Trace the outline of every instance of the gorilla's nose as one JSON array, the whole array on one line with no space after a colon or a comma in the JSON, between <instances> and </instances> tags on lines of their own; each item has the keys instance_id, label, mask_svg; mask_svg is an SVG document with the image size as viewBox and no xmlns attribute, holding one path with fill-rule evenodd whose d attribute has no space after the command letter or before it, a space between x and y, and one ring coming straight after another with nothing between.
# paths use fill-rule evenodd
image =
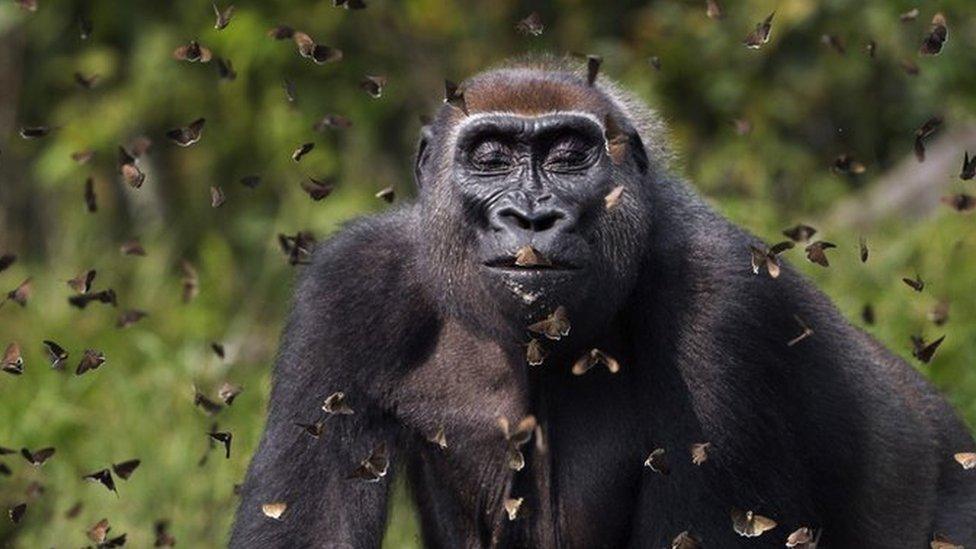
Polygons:
<instances>
[{"instance_id":1,"label":"gorilla's nose","mask_svg":"<svg viewBox=\"0 0 976 549\"><path fill-rule=\"evenodd\" d=\"M546 232L556 233L570 231L575 223L574 216L566 209L555 207L536 208L531 210L512 205L499 208L493 216L493 224L496 229L504 231L516 236L528 238Z\"/></svg>"}]
</instances>

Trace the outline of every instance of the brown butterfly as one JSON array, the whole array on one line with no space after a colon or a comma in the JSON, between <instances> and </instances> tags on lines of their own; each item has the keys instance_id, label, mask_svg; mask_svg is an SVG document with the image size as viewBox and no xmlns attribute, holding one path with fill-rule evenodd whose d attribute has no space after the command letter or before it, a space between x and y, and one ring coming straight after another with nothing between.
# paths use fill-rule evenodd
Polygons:
<instances>
[{"instance_id":1,"label":"brown butterfly","mask_svg":"<svg viewBox=\"0 0 976 549\"><path fill-rule=\"evenodd\" d=\"M976 196L964 193L957 194L941 197L940 201L950 207L959 212L967 213L976 210Z\"/></svg>"},{"instance_id":2,"label":"brown butterfly","mask_svg":"<svg viewBox=\"0 0 976 549\"><path fill-rule=\"evenodd\" d=\"M188 147L198 142L202 136L202 131L206 122L205 118L199 118L189 123L187 126L167 131L165 135L169 139L181 147Z\"/></svg>"},{"instance_id":3,"label":"brown butterfly","mask_svg":"<svg viewBox=\"0 0 976 549\"><path fill-rule=\"evenodd\" d=\"M801 328L801 333L797 336L787 342L787 346L791 347L795 345L801 341L815 334L814 333L813 329L808 326L799 316L793 315L794 319Z\"/></svg>"},{"instance_id":4,"label":"brown butterfly","mask_svg":"<svg viewBox=\"0 0 976 549\"><path fill-rule=\"evenodd\" d=\"M91 370L97 369L106 362L106 356L101 352L94 349L86 349L75 373L79 376Z\"/></svg>"},{"instance_id":5,"label":"brown butterfly","mask_svg":"<svg viewBox=\"0 0 976 549\"><path fill-rule=\"evenodd\" d=\"M145 180L146 176L138 167L135 157L128 152L124 147L119 145L117 161L117 170L122 175L125 182L134 188L140 188Z\"/></svg>"},{"instance_id":6,"label":"brown butterfly","mask_svg":"<svg viewBox=\"0 0 976 549\"><path fill-rule=\"evenodd\" d=\"M656 56L652 56L648 59L648 63L652 66L651 67L658 71L662 70L662 63L660 57Z\"/></svg>"},{"instance_id":7,"label":"brown butterfly","mask_svg":"<svg viewBox=\"0 0 976 549\"><path fill-rule=\"evenodd\" d=\"M546 358L547 354L540 340L534 338L529 341L526 347L526 361L531 366L537 366L542 364Z\"/></svg>"},{"instance_id":8,"label":"brown butterfly","mask_svg":"<svg viewBox=\"0 0 976 549\"><path fill-rule=\"evenodd\" d=\"M449 105L459 110L467 115L468 111L464 95L464 89L456 83L449 80L445 80L445 94L444 103Z\"/></svg>"},{"instance_id":9,"label":"brown butterfly","mask_svg":"<svg viewBox=\"0 0 976 549\"><path fill-rule=\"evenodd\" d=\"M524 498L506 498L504 502L504 508L506 512L509 521L514 521L518 516L519 511L524 500Z\"/></svg>"},{"instance_id":10,"label":"brown butterfly","mask_svg":"<svg viewBox=\"0 0 976 549\"><path fill-rule=\"evenodd\" d=\"M176 539L169 532L169 523L165 520L160 520L155 523L154 528L155 538L154 547L174 547L176 544Z\"/></svg>"},{"instance_id":11,"label":"brown butterfly","mask_svg":"<svg viewBox=\"0 0 976 549\"><path fill-rule=\"evenodd\" d=\"M568 317L567 309L563 306L558 306L551 314L544 319L528 326L529 331L543 335L547 338L553 340L558 340L569 335L571 327Z\"/></svg>"},{"instance_id":12,"label":"brown butterfly","mask_svg":"<svg viewBox=\"0 0 976 549\"><path fill-rule=\"evenodd\" d=\"M716 20L720 20L724 18L723 12L720 6L716 0L706 0L706 16L711 19Z\"/></svg>"},{"instance_id":13,"label":"brown butterfly","mask_svg":"<svg viewBox=\"0 0 976 549\"><path fill-rule=\"evenodd\" d=\"M97 292L77 295L69 297L69 304L80 309L85 309L90 302L98 302L112 305L113 307L117 306L117 297L115 291L111 289L107 289Z\"/></svg>"},{"instance_id":14,"label":"brown butterfly","mask_svg":"<svg viewBox=\"0 0 976 549\"><path fill-rule=\"evenodd\" d=\"M112 464L112 469L118 477L124 480L128 480L134 471L138 468L142 461L138 459L132 459L116 464Z\"/></svg>"},{"instance_id":15,"label":"brown butterfly","mask_svg":"<svg viewBox=\"0 0 976 549\"><path fill-rule=\"evenodd\" d=\"M8 515L13 524L19 524L22 520L26 512L27 507L27 503L20 503L15 505L8 510Z\"/></svg>"},{"instance_id":16,"label":"brown butterfly","mask_svg":"<svg viewBox=\"0 0 976 549\"><path fill-rule=\"evenodd\" d=\"M346 477L352 479L359 479L368 482L378 482L387 474L389 466L389 460L386 447L386 443L382 442L375 448L371 452L368 456L361 461L359 466Z\"/></svg>"},{"instance_id":17,"label":"brown butterfly","mask_svg":"<svg viewBox=\"0 0 976 549\"><path fill-rule=\"evenodd\" d=\"M288 257L290 266L307 264L316 240L310 232L304 231L300 231L293 236L281 234L278 237L279 246Z\"/></svg>"},{"instance_id":18,"label":"brown butterfly","mask_svg":"<svg viewBox=\"0 0 976 549\"><path fill-rule=\"evenodd\" d=\"M602 56L590 54L586 55L587 65L587 83L590 87L594 85L598 76L603 60Z\"/></svg>"},{"instance_id":19,"label":"brown butterfly","mask_svg":"<svg viewBox=\"0 0 976 549\"><path fill-rule=\"evenodd\" d=\"M210 189L211 203L211 207L216 209L223 205L226 200L226 196L223 190L220 186L211 186Z\"/></svg>"},{"instance_id":20,"label":"brown butterfly","mask_svg":"<svg viewBox=\"0 0 976 549\"><path fill-rule=\"evenodd\" d=\"M97 212L97 197L94 188L94 179L90 176L85 180L84 193L84 198L86 209L89 213L93 213Z\"/></svg>"},{"instance_id":21,"label":"brown butterfly","mask_svg":"<svg viewBox=\"0 0 976 549\"><path fill-rule=\"evenodd\" d=\"M79 35L81 40L87 40L92 35L93 31L93 23L87 15L82 13L77 16L77 22L79 29Z\"/></svg>"},{"instance_id":22,"label":"brown butterfly","mask_svg":"<svg viewBox=\"0 0 976 549\"><path fill-rule=\"evenodd\" d=\"M130 239L122 244L120 247L120 252L124 255L145 256L146 252L140 241L137 239Z\"/></svg>"},{"instance_id":23,"label":"brown butterfly","mask_svg":"<svg viewBox=\"0 0 976 549\"><path fill-rule=\"evenodd\" d=\"M914 150L916 158L920 162L924 162L925 158L925 140L935 133L941 126L944 120L941 117L936 116L928 119L915 132Z\"/></svg>"},{"instance_id":24,"label":"brown butterfly","mask_svg":"<svg viewBox=\"0 0 976 549\"><path fill-rule=\"evenodd\" d=\"M301 428L307 434L313 438L318 439L324 431L324 421L318 421L313 423L308 423L294 422L295 425Z\"/></svg>"},{"instance_id":25,"label":"brown butterfly","mask_svg":"<svg viewBox=\"0 0 976 549\"><path fill-rule=\"evenodd\" d=\"M256 175L243 176L240 180L239 180L241 184L251 189L253 189L260 185L261 177Z\"/></svg>"},{"instance_id":26,"label":"brown butterfly","mask_svg":"<svg viewBox=\"0 0 976 549\"><path fill-rule=\"evenodd\" d=\"M217 392L220 399L229 407L240 393L243 392L243 387L240 386L227 381L225 381L220 386Z\"/></svg>"},{"instance_id":27,"label":"brown butterfly","mask_svg":"<svg viewBox=\"0 0 976 549\"><path fill-rule=\"evenodd\" d=\"M769 248L750 245L752 272L757 275L763 267L772 279L778 278L781 273L781 269L778 256L784 252L794 247L793 241L785 241L775 244Z\"/></svg>"},{"instance_id":28,"label":"brown butterfly","mask_svg":"<svg viewBox=\"0 0 976 549\"><path fill-rule=\"evenodd\" d=\"M229 459L230 455L232 439L233 438L232 433L228 432L219 432L211 431L207 433L210 439L223 444L225 449L225 458Z\"/></svg>"},{"instance_id":29,"label":"brown butterfly","mask_svg":"<svg viewBox=\"0 0 976 549\"><path fill-rule=\"evenodd\" d=\"M6 253L1 255L0 256L0 272L4 271L16 262L17 258L16 254Z\"/></svg>"},{"instance_id":30,"label":"brown butterfly","mask_svg":"<svg viewBox=\"0 0 976 549\"><path fill-rule=\"evenodd\" d=\"M930 543L930 549L964 549L964 546L955 543L946 536L937 532Z\"/></svg>"},{"instance_id":31,"label":"brown butterfly","mask_svg":"<svg viewBox=\"0 0 976 549\"><path fill-rule=\"evenodd\" d=\"M755 30L748 34L743 42L746 47L753 49L758 49L767 43L768 43L771 32L771 25L775 12L772 12L763 22L756 24Z\"/></svg>"},{"instance_id":32,"label":"brown butterfly","mask_svg":"<svg viewBox=\"0 0 976 549\"><path fill-rule=\"evenodd\" d=\"M322 407L322 410L331 415L350 415L355 413L346 401L346 394L342 391L338 391L333 393L326 398Z\"/></svg>"},{"instance_id":33,"label":"brown butterfly","mask_svg":"<svg viewBox=\"0 0 976 549\"><path fill-rule=\"evenodd\" d=\"M311 142L306 142L308 143L304 143L294 150L291 157L295 162L299 162L302 158L314 148L315 144Z\"/></svg>"},{"instance_id":34,"label":"brown butterfly","mask_svg":"<svg viewBox=\"0 0 976 549\"><path fill-rule=\"evenodd\" d=\"M94 74L90 76L86 76L79 72L74 72L74 82L80 87L86 90L91 90L96 86L101 79L100 75Z\"/></svg>"},{"instance_id":35,"label":"brown butterfly","mask_svg":"<svg viewBox=\"0 0 976 549\"><path fill-rule=\"evenodd\" d=\"M82 479L91 482L95 482L99 483L112 492L118 494L110 469L105 468L83 476Z\"/></svg>"},{"instance_id":36,"label":"brown butterfly","mask_svg":"<svg viewBox=\"0 0 976 549\"><path fill-rule=\"evenodd\" d=\"M852 156L848 154L841 154L834 160L832 168L836 173L857 175L865 172L866 168L863 163L859 162Z\"/></svg>"},{"instance_id":37,"label":"brown butterfly","mask_svg":"<svg viewBox=\"0 0 976 549\"><path fill-rule=\"evenodd\" d=\"M902 13L899 17L900 21L905 23L910 22L916 20L920 13L918 8L913 8L906 12Z\"/></svg>"},{"instance_id":38,"label":"brown butterfly","mask_svg":"<svg viewBox=\"0 0 976 549\"><path fill-rule=\"evenodd\" d=\"M80 274L74 278L67 280L66 283L71 289L78 293L84 294L90 291L92 284L96 276L96 271L92 269Z\"/></svg>"},{"instance_id":39,"label":"brown butterfly","mask_svg":"<svg viewBox=\"0 0 976 549\"><path fill-rule=\"evenodd\" d=\"M212 4L216 19L214 28L217 30L222 30L227 27L231 20L234 12L234 5L230 5L223 10L220 10L215 3Z\"/></svg>"},{"instance_id":40,"label":"brown butterfly","mask_svg":"<svg viewBox=\"0 0 976 549\"><path fill-rule=\"evenodd\" d=\"M771 519L761 515L756 514L751 510L745 511L735 508L731 512L734 531L740 535L746 537L756 537L761 535L765 532L771 530L777 526L777 523Z\"/></svg>"},{"instance_id":41,"label":"brown butterfly","mask_svg":"<svg viewBox=\"0 0 976 549\"><path fill-rule=\"evenodd\" d=\"M671 542L670 549L702 549L701 541L687 530L678 534Z\"/></svg>"},{"instance_id":42,"label":"brown butterfly","mask_svg":"<svg viewBox=\"0 0 976 549\"><path fill-rule=\"evenodd\" d=\"M862 308L861 317L865 324L870 325L874 325L876 318L874 309L872 305L869 303Z\"/></svg>"},{"instance_id":43,"label":"brown butterfly","mask_svg":"<svg viewBox=\"0 0 976 549\"><path fill-rule=\"evenodd\" d=\"M932 322L937 326L945 325L949 319L949 309L950 305L948 301L944 300L939 300L929 311L927 315L928 320Z\"/></svg>"},{"instance_id":44,"label":"brown butterfly","mask_svg":"<svg viewBox=\"0 0 976 549\"><path fill-rule=\"evenodd\" d=\"M395 198L395 191L392 186L388 186L378 191L374 196L383 200L388 203L394 202Z\"/></svg>"},{"instance_id":45,"label":"brown butterfly","mask_svg":"<svg viewBox=\"0 0 976 549\"><path fill-rule=\"evenodd\" d=\"M38 0L14 0L20 8L26 11L33 12L37 11L38 5Z\"/></svg>"},{"instance_id":46,"label":"brown butterfly","mask_svg":"<svg viewBox=\"0 0 976 549\"><path fill-rule=\"evenodd\" d=\"M43 344L50 360L52 369L63 370L66 362L69 357L69 353L65 349L55 342L51 340L44 340Z\"/></svg>"},{"instance_id":47,"label":"brown butterfly","mask_svg":"<svg viewBox=\"0 0 976 549\"><path fill-rule=\"evenodd\" d=\"M51 447L47 447L32 452L26 448L22 448L20 452L24 459L33 466L40 467L55 454L55 448Z\"/></svg>"},{"instance_id":48,"label":"brown butterfly","mask_svg":"<svg viewBox=\"0 0 976 549\"><path fill-rule=\"evenodd\" d=\"M526 36L540 36L543 32L545 27L541 15L537 12L532 12L516 23L515 30L519 33Z\"/></svg>"},{"instance_id":49,"label":"brown butterfly","mask_svg":"<svg viewBox=\"0 0 976 549\"><path fill-rule=\"evenodd\" d=\"M595 366L602 364L606 366L610 373L614 374L619 372L620 368L619 362L613 357L601 350L594 348L574 362L571 372L575 375L582 375L586 373Z\"/></svg>"},{"instance_id":50,"label":"brown butterfly","mask_svg":"<svg viewBox=\"0 0 976 549\"><path fill-rule=\"evenodd\" d=\"M644 466L649 468L653 471L666 476L670 474L670 467L665 457L666 451L662 448L657 448L651 452L644 462Z\"/></svg>"},{"instance_id":51,"label":"brown butterfly","mask_svg":"<svg viewBox=\"0 0 976 549\"><path fill-rule=\"evenodd\" d=\"M361 10L367 8L366 4L364 0L333 0L333 7L342 7L347 10Z\"/></svg>"},{"instance_id":52,"label":"brown butterfly","mask_svg":"<svg viewBox=\"0 0 976 549\"><path fill-rule=\"evenodd\" d=\"M512 429L507 418L503 417L498 417L498 424L501 429L507 443L507 464L510 469L515 471L519 471L523 469L525 465L525 460L520 448L526 444L531 438L537 426L536 418L531 414L525 417Z\"/></svg>"},{"instance_id":53,"label":"brown butterfly","mask_svg":"<svg viewBox=\"0 0 976 549\"><path fill-rule=\"evenodd\" d=\"M295 31L292 27L285 25L279 25L269 30L266 34L270 37L276 40L290 39L293 38Z\"/></svg>"},{"instance_id":54,"label":"brown butterfly","mask_svg":"<svg viewBox=\"0 0 976 549\"><path fill-rule=\"evenodd\" d=\"M180 46L173 51L172 56L176 59L181 61L206 63L210 61L212 57L211 49L201 46L197 41L193 40L186 45Z\"/></svg>"},{"instance_id":55,"label":"brown butterfly","mask_svg":"<svg viewBox=\"0 0 976 549\"><path fill-rule=\"evenodd\" d=\"M26 140L38 139L47 136L54 128L47 126L26 126L20 128L19 133L20 137Z\"/></svg>"},{"instance_id":56,"label":"brown butterfly","mask_svg":"<svg viewBox=\"0 0 976 549\"><path fill-rule=\"evenodd\" d=\"M821 37L821 42L839 54L844 55L846 54L846 46L841 38L832 34L823 34Z\"/></svg>"},{"instance_id":57,"label":"brown butterfly","mask_svg":"<svg viewBox=\"0 0 976 549\"><path fill-rule=\"evenodd\" d=\"M866 263L869 257L869 250L867 244L866 238L862 236L859 239L860 259L862 263Z\"/></svg>"},{"instance_id":58,"label":"brown butterfly","mask_svg":"<svg viewBox=\"0 0 976 549\"><path fill-rule=\"evenodd\" d=\"M872 59L876 57L877 49L877 42L874 40L869 40L865 45L865 51L868 55Z\"/></svg>"},{"instance_id":59,"label":"brown butterfly","mask_svg":"<svg viewBox=\"0 0 976 549\"><path fill-rule=\"evenodd\" d=\"M82 502L78 501L70 508L65 512L65 518L70 520L71 519L77 518L80 514L83 508Z\"/></svg>"},{"instance_id":60,"label":"brown butterfly","mask_svg":"<svg viewBox=\"0 0 976 549\"><path fill-rule=\"evenodd\" d=\"M387 78L384 76L370 75L366 75L363 80L361 80L359 85L362 90L375 99L382 97L382 93L387 83Z\"/></svg>"},{"instance_id":61,"label":"brown butterfly","mask_svg":"<svg viewBox=\"0 0 976 549\"><path fill-rule=\"evenodd\" d=\"M948 31L946 17L941 13L936 13L933 17L928 34L923 40L919 48L920 55L938 55L942 50L945 43L948 39Z\"/></svg>"},{"instance_id":62,"label":"brown butterfly","mask_svg":"<svg viewBox=\"0 0 976 549\"><path fill-rule=\"evenodd\" d=\"M28 278L15 288L7 293L4 301L0 302L0 308L8 301L13 301L24 307L32 294L32 278Z\"/></svg>"},{"instance_id":63,"label":"brown butterfly","mask_svg":"<svg viewBox=\"0 0 976 549\"><path fill-rule=\"evenodd\" d=\"M750 121L742 118L734 119L733 118L732 122L735 133L740 136L744 136L750 134L752 130L752 125Z\"/></svg>"},{"instance_id":64,"label":"brown butterfly","mask_svg":"<svg viewBox=\"0 0 976 549\"><path fill-rule=\"evenodd\" d=\"M194 299L199 293L199 278L196 270L192 263L185 259L181 259L180 263L182 294L182 301L187 304Z\"/></svg>"},{"instance_id":65,"label":"brown butterfly","mask_svg":"<svg viewBox=\"0 0 976 549\"><path fill-rule=\"evenodd\" d=\"M972 180L976 175L976 156L971 158L966 150L962 169L960 175L960 179L964 180Z\"/></svg>"},{"instance_id":66,"label":"brown butterfly","mask_svg":"<svg viewBox=\"0 0 976 549\"><path fill-rule=\"evenodd\" d=\"M624 191L624 185L619 185L615 187L604 197L605 209L609 211L616 207L619 204Z\"/></svg>"},{"instance_id":67,"label":"brown butterfly","mask_svg":"<svg viewBox=\"0 0 976 549\"><path fill-rule=\"evenodd\" d=\"M104 518L88 529L86 533L89 539L94 542L100 544L106 541L108 531L111 529L108 520Z\"/></svg>"},{"instance_id":68,"label":"brown butterfly","mask_svg":"<svg viewBox=\"0 0 976 549\"><path fill-rule=\"evenodd\" d=\"M931 343L927 343L921 336L911 336L913 347L912 355L924 364L928 364L933 357L936 351L945 339L945 335L944 335Z\"/></svg>"},{"instance_id":69,"label":"brown butterfly","mask_svg":"<svg viewBox=\"0 0 976 549\"><path fill-rule=\"evenodd\" d=\"M302 189L315 201L319 201L329 196L335 188L335 184L334 180L328 179L317 179L309 177L307 181L303 181L301 184Z\"/></svg>"},{"instance_id":70,"label":"brown butterfly","mask_svg":"<svg viewBox=\"0 0 976 549\"><path fill-rule=\"evenodd\" d=\"M709 448L712 447L710 443L707 442L703 443L695 443L691 445L690 450L692 458L692 463L699 466L703 463L707 461Z\"/></svg>"},{"instance_id":71,"label":"brown butterfly","mask_svg":"<svg viewBox=\"0 0 976 549\"><path fill-rule=\"evenodd\" d=\"M823 241L817 241L812 243L805 248L806 255L808 260L824 267L829 267L829 262L826 253L826 249L836 248L836 245L832 243Z\"/></svg>"},{"instance_id":72,"label":"brown butterfly","mask_svg":"<svg viewBox=\"0 0 976 549\"><path fill-rule=\"evenodd\" d=\"M955 461L965 470L971 470L976 468L976 452L962 452L958 453L955 453L954 456Z\"/></svg>"},{"instance_id":73,"label":"brown butterfly","mask_svg":"<svg viewBox=\"0 0 976 549\"><path fill-rule=\"evenodd\" d=\"M218 76L221 80L234 81L237 76L237 72L235 71L231 60L220 57L215 57L215 63Z\"/></svg>"},{"instance_id":74,"label":"brown butterfly","mask_svg":"<svg viewBox=\"0 0 976 549\"><path fill-rule=\"evenodd\" d=\"M225 348L223 344L216 342L211 342L210 346L212 351L222 360L226 358Z\"/></svg>"},{"instance_id":75,"label":"brown butterfly","mask_svg":"<svg viewBox=\"0 0 976 549\"><path fill-rule=\"evenodd\" d=\"M294 31L292 37L298 48L298 51L301 56L307 58L320 65L340 61L343 57L343 53L340 49L324 45L316 44L314 40L306 33L299 31Z\"/></svg>"},{"instance_id":76,"label":"brown butterfly","mask_svg":"<svg viewBox=\"0 0 976 549\"><path fill-rule=\"evenodd\" d=\"M194 405L199 407L209 415L214 415L220 412L224 406L212 400L198 390L195 390L194 399Z\"/></svg>"},{"instance_id":77,"label":"brown butterfly","mask_svg":"<svg viewBox=\"0 0 976 549\"><path fill-rule=\"evenodd\" d=\"M910 76L918 76L921 71L919 66L913 61L909 59L904 59L899 62L899 65L906 74Z\"/></svg>"},{"instance_id":78,"label":"brown butterfly","mask_svg":"<svg viewBox=\"0 0 976 549\"><path fill-rule=\"evenodd\" d=\"M815 532L811 528L805 527L800 527L788 536L785 544L787 548L808 549L816 549L819 541L821 531Z\"/></svg>"},{"instance_id":79,"label":"brown butterfly","mask_svg":"<svg viewBox=\"0 0 976 549\"><path fill-rule=\"evenodd\" d=\"M794 242L807 242L818 232L816 228L803 224L798 224L782 231L782 234Z\"/></svg>"},{"instance_id":80,"label":"brown butterfly","mask_svg":"<svg viewBox=\"0 0 976 549\"><path fill-rule=\"evenodd\" d=\"M2 364L0 364L0 369L5 372L12 375L21 375L24 371L24 361L22 357L20 346L16 342L12 342L6 347L3 358Z\"/></svg>"},{"instance_id":81,"label":"brown butterfly","mask_svg":"<svg viewBox=\"0 0 976 549\"><path fill-rule=\"evenodd\" d=\"M274 502L270 503L266 503L261 505L262 513L266 516L279 521L281 517L284 514L288 507L287 503L281 502Z\"/></svg>"},{"instance_id":82,"label":"brown butterfly","mask_svg":"<svg viewBox=\"0 0 976 549\"><path fill-rule=\"evenodd\" d=\"M446 449L448 446L446 436L445 428L442 424L433 435L427 438L428 441L436 445L442 449Z\"/></svg>"},{"instance_id":83,"label":"brown butterfly","mask_svg":"<svg viewBox=\"0 0 976 549\"><path fill-rule=\"evenodd\" d=\"M551 262L540 252L536 250L530 245L527 244L517 249L514 255L514 265L520 267L540 267L551 266Z\"/></svg>"},{"instance_id":84,"label":"brown butterfly","mask_svg":"<svg viewBox=\"0 0 976 549\"><path fill-rule=\"evenodd\" d=\"M925 286L925 283L917 273L915 279L903 278L902 281L917 292L922 292Z\"/></svg>"},{"instance_id":85,"label":"brown butterfly","mask_svg":"<svg viewBox=\"0 0 976 549\"><path fill-rule=\"evenodd\" d=\"M604 132L605 146L605 150L615 165L620 165L625 161L630 141L630 137L626 132L622 130L613 117L608 115L604 120L605 128Z\"/></svg>"},{"instance_id":86,"label":"brown butterfly","mask_svg":"<svg viewBox=\"0 0 976 549\"><path fill-rule=\"evenodd\" d=\"M321 132L328 128L341 129L348 129L353 125L350 119L344 116L336 114L330 114L325 116L313 125L313 130L316 131Z\"/></svg>"}]
</instances>

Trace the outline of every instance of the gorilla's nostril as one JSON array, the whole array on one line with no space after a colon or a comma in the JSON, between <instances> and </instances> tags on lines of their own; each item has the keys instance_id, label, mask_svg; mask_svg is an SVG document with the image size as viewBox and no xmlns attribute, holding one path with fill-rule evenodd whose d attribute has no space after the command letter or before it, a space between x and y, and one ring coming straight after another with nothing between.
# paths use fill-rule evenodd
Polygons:
<instances>
[{"instance_id":1,"label":"gorilla's nostril","mask_svg":"<svg viewBox=\"0 0 976 549\"><path fill-rule=\"evenodd\" d=\"M519 212L512 209L506 209L498 215L506 225L513 225L523 230L529 230L532 226L531 221Z\"/></svg>"},{"instance_id":2,"label":"gorilla's nostril","mask_svg":"<svg viewBox=\"0 0 976 549\"><path fill-rule=\"evenodd\" d=\"M551 229L559 220L565 217L563 213L556 211L552 212L548 212L540 216L533 220L533 226L535 231L540 232Z\"/></svg>"},{"instance_id":3,"label":"gorilla's nostril","mask_svg":"<svg viewBox=\"0 0 976 549\"><path fill-rule=\"evenodd\" d=\"M557 209L552 209L538 210L528 213L513 207L507 207L498 212L497 218L502 228L530 232L543 232L552 229L563 220L567 217L566 213Z\"/></svg>"}]
</instances>

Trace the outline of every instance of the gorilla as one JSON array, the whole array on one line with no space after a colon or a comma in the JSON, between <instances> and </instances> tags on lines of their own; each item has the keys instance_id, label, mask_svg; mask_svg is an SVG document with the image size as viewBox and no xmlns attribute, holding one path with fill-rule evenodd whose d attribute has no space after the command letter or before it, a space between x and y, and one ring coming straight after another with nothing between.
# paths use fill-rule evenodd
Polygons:
<instances>
[{"instance_id":1,"label":"gorilla","mask_svg":"<svg viewBox=\"0 0 976 549\"><path fill-rule=\"evenodd\" d=\"M231 537L230 547L380 547L394 478L404 475L419 513L425 547L783 547L792 532L817 533L803 547L922 548L935 539L976 545L976 476L955 462L954 454L976 450L969 431L943 398L909 365L843 318L828 299L786 263L777 278L752 272L749 256L758 239L721 217L670 170L666 130L655 114L601 75L595 80L567 61L535 59L505 65L470 78L422 131L415 166L418 200L352 223L316 249L301 278L277 359L265 433L249 468ZM277 520L261 510L274 502L287 506Z\"/></svg>"}]
</instances>

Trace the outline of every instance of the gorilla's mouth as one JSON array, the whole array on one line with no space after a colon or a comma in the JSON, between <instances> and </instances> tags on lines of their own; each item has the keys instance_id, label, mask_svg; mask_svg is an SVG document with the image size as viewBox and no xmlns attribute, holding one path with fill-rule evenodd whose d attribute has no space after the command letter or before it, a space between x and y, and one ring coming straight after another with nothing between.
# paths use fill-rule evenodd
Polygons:
<instances>
[{"instance_id":1,"label":"gorilla's mouth","mask_svg":"<svg viewBox=\"0 0 976 549\"><path fill-rule=\"evenodd\" d=\"M546 264L539 264L528 266L522 265L518 265L515 258L511 256L496 257L483 263L485 266L492 269L509 272L529 272L548 271L559 272L580 270L578 265L565 261L556 259L549 259Z\"/></svg>"}]
</instances>

